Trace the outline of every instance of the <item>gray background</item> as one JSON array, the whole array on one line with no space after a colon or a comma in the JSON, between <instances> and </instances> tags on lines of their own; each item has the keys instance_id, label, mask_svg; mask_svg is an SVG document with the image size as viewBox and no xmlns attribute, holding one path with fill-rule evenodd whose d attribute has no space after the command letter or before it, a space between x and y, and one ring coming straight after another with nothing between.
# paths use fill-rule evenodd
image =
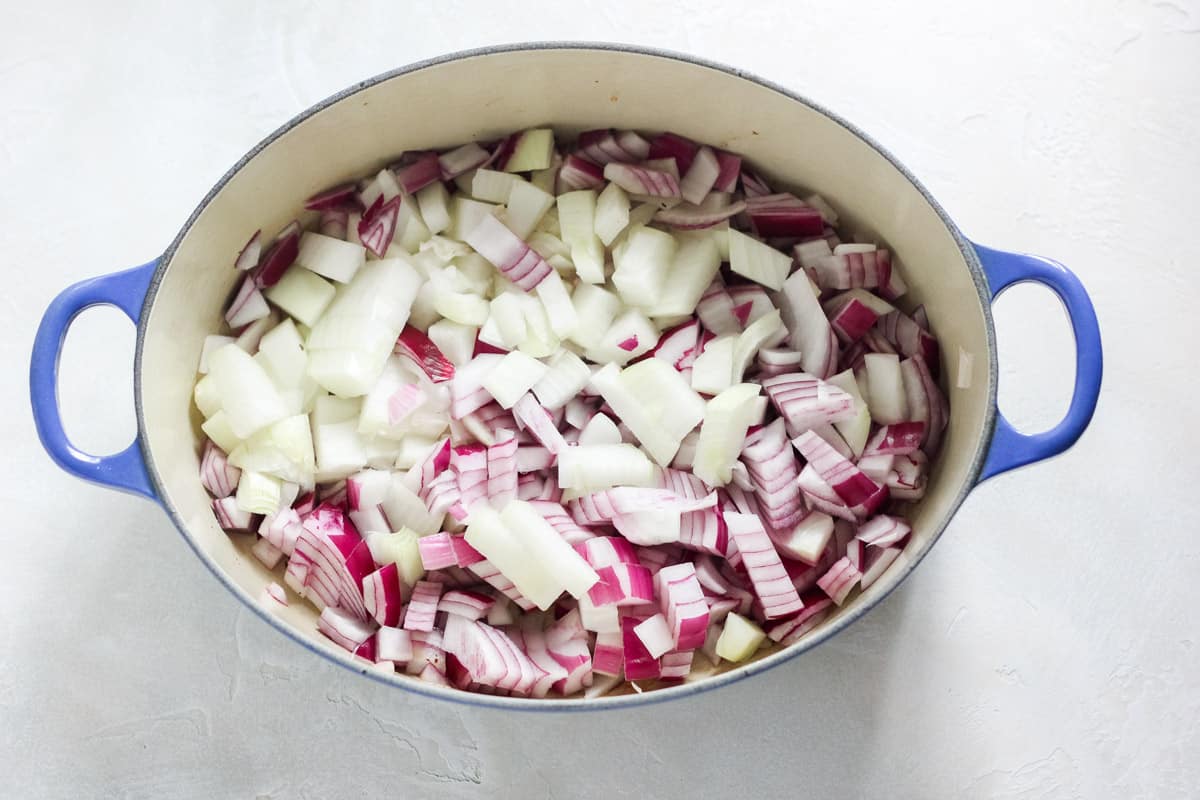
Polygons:
<instances>
[{"instance_id":1,"label":"gray background","mask_svg":"<svg viewBox=\"0 0 1200 800\"><path fill-rule=\"evenodd\" d=\"M506 11L494 2L357 2L338 11L319 3L9 3L0 30L0 244L6 278L0 356L10 380L2 396L4 545L0 555L0 795L14 797L271 797L394 796L407 798L760 797L1187 797L1200 782L1196 484L1200 478L1195 366L1200 160L1200 5L1194 2L918 3L670 2L526 2ZM1058 257L1082 276L1101 314L1109 371L1093 429L1070 454L979 487L921 569L883 606L834 642L766 676L700 698L624 714L512 717L431 702L361 680L306 653L250 615L219 587L152 504L82 484L57 471L36 445L24 383L33 329L47 301L74 280L143 262L162 250L212 183L255 142L304 107L361 78L453 49L536 38L615 39L694 53L755 71L835 109L876 136L915 171L968 234L983 242ZM1022 287L998 306L1003 409L1026 430L1049 426L1063 413L1072 378L1070 333L1049 293ZM81 317L63 356L62 402L76 441L99 452L123 447L132 436L132 328L112 310Z\"/></svg>"}]
</instances>

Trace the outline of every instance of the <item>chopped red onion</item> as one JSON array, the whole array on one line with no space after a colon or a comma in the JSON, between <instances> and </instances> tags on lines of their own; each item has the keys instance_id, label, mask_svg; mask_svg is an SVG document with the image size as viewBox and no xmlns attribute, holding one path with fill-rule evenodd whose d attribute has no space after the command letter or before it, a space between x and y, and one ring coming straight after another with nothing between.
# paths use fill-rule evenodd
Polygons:
<instances>
[{"instance_id":1,"label":"chopped red onion","mask_svg":"<svg viewBox=\"0 0 1200 800\"><path fill-rule=\"evenodd\" d=\"M362 582L364 603L368 613L378 624L386 626L399 625L406 586L401 578L397 565L393 563L385 565L364 577Z\"/></svg>"},{"instance_id":2,"label":"chopped red onion","mask_svg":"<svg viewBox=\"0 0 1200 800\"><path fill-rule=\"evenodd\" d=\"M209 337L208 350L230 341L255 357L278 393L279 414L301 413L253 430L214 417L232 400L215 380L196 388L208 433L198 472L219 524L232 533L259 530L250 552L270 570L287 558L282 581L321 612L318 629L370 667L468 691L522 697L607 694L625 680L633 691L689 678L697 649L718 666L717 643L732 614L764 625L771 642L796 643L897 561L913 532L897 508L926 494L930 467L950 421L947 399L937 382L941 353L924 308L896 305L907 289L890 251L839 237L837 211L818 195L775 189L738 156L667 132L647 139L633 130L588 130L566 149L544 127L439 153L416 150L367 180L339 185L308 198L310 229L393 258L388 275L406 274L415 298L363 292L357 309L338 309L372 267L349 274L330 303L331 285L300 270L267 296L297 260L303 226L294 220L268 245L257 231L237 256L234 268L246 273L228 308L229 337ZM622 293L582 284L604 279L603 263L619 263L644 226L656 226L666 254L650 284L621 282ZM273 511L259 518L238 507L238 484L270 486L282 486ZM720 394L763 389L724 437ZM505 170L505 191L458 194L471 169ZM311 399L306 365L315 357L331 381L356 391ZM288 594L271 583L262 600L277 609ZM553 206L568 191L589 202ZM345 332L321 320L334 307ZM493 375L503 357L514 377ZM310 347L315 326L328 344Z\"/></svg>"},{"instance_id":3,"label":"chopped red onion","mask_svg":"<svg viewBox=\"0 0 1200 800\"><path fill-rule=\"evenodd\" d=\"M403 621L403 628L410 631L422 631L427 632L433 630L435 618L442 591L442 584L428 581L419 581L413 588L412 592Z\"/></svg>"},{"instance_id":4,"label":"chopped red onion","mask_svg":"<svg viewBox=\"0 0 1200 800\"><path fill-rule=\"evenodd\" d=\"M254 269L258 266L262 248L261 239L261 229L255 231L239 253L235 260L235 269L242 271L250 271Z\"/></svg>"},{"instance_id":5,"label":"chopped red onion","mask_svg":"<svg viewBox=\"0 0 1200 800\"><path fill-rule=\"evenodd\" d=\"M300 232L298 227L289 233L281 233L279 238L270 246L260 260L258 266L252 274L256 285L261 289L270 287L276 284L296 260L299 253Z\"/></svg>"},{"instance_id":6,"label":"chopped red onion","mask_svg":"<svg viewBox=\"0 0 1200 800\"><path fill-rule=\"evenodd\" d=\"M495 603L495 599L490 596L474 592L455 590L451 590L442 595L437 605L437 611L460 616L470 620L479 620L485 618Z\"/></svg>"},{"instance_id":7,"label":"chopped red onion","mask_svg":"<svg viewBox=\"0 0 1200 800\"><path fill-rule=\"evenodd\" d=\"M395 170L395 177L403 192L411 196L417 193L421 189L443 178L443 173L441 159L436 152L427 152L417 156L412 162Z\"/></svg>"},{"instance_id":8,"label":"chopped red onion","mask_svg":"<svg viewBox=\"0 0 1200 800\"><path fill-rule=\"evenodd\" d=\"M313 195L306 200L304 205L305 209L315 211L323 211L340 208L354 204L358 188L356 183L351 182L336 186Z\"/></svg>"},{"instance_id":9,"label":"chopped red onion","mask_svg":"<svg viewBox=\"0 0 1200 800\"><path fill-rule=\"evenodd\" d=\"M655 589L662 610L672 634L675 650L695 650L704 643L709 621L709 613L694 566L687 561L661 568L654 579Z\"/></svg>"},{"instance_id":10,"label":"chopped red onion","mask_svg":"<svg viewBox=\"0 0 1200 800\"><path fill-rule=\"evenodd\" d=\"M818 581L818 585L836 605L842 606L850 592L862 577L861 573L857 570L847 557L843 557L830 568Z\"/></svg>"},{"instance_id":11,"label":"chopped red onion","mask_svg":"<svg viewBox=\"0 0 1200 800\"><path fill-rule=\"evenodd\" d=\"M646 158L650 160L669 158L674 159L680 172L686 175L700 147L691 140L673 133L666 132L653 137L650 142Z\"/></svg>"},{"instance_id":12,"label":"chopped red onion","mask_svg":"<svg viewBox=\"0 0 1200 800\"><path fill-rule=\"evenodd\" d=\"M810 430L794 440L794 444L820 476L853 512L858 518L863 519L874 512L887 498L887 490L868 478L851 462L840 454L819 436Z\"/></svg>"},{"instance_id":13,"label":"chopped red onion","mask_svg":"<svg viewBox=\"0 0 1200 800\"><path fill-rule=\"evenodd\" d=\"M763 238L778 237L801 237L820 234L825 226L819 211L806 205L800 199L789 193L784 193L752 196L747 192L746 211L756 234Z\"/></svg>"}]
</instances>

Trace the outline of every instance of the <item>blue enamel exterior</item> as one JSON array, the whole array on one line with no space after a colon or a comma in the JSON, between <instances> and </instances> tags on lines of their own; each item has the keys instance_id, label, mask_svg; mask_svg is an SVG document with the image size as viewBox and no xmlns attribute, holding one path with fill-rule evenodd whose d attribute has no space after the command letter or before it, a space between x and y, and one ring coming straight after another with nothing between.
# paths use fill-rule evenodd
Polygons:
<instances>
[{"instance_id":1,"label":"blue enamel exterior","mask_svg":"<svg viewBox=\"0 0 1200 800\"><path fill-rule=\"evenodd\" d=\"M30 395L36 427L43 446L61 468L83 479L152 499L158 499L141 450L140 438L122 451L108 456L96 456L81 451L70 442L63 427L57 396L58 361L67 331L74 320L83 311L98 304L118 307L134 324L138 324L144 300L158 263L157 259L139 267L82 281L66 289L51 302L42 319L35 338L30 369Z\"/></svg>"},{"instance_id":2,"label":"blue enamel exterior","mask_svg":"<svg viewBox=\"0 0 1200 800\"><path fill-rule=\"evenodd\" d=\"M1073 445L1090 423L1097 404L1102 380L1103 362L1099 326L1093 305L1086 291L1076 276L1061 264L1041 257L997 250L976 244L975 249L988 281L993 302L1007 288L1022 282L1035 282L1046 286L1056 293L1066 308L1074 335L1076 347L1076 374L1072 401L1063 420L1051 430L1037 434L1024 434L1017 431L997 409L995 430L987 456L979 478L980 482L1003 472L1057 455Z\"/></svg>"},{"instance_id":3,"label":"blue enamel exterior","mask_svg":"<svg viewBox=\"0 0 1200 800\"><path fill-rule=\"evenodd\" d=\"M31 369L31 396L39 434L46 449L61 467L80 477L155 500L164 508L191 548L222 585L246 604L259 618L306 649L366 677L431 698L473 706L527 712L596 711L654 704L720 688L776 667L835 636L884 599L918 565L978 480L1055 454L1070 446L1085 428L1095 406L1100 374L1099 337L1090 301L1076 278L1055 262L972 246L919 181L878 143L835 114L790 91L751 74L693 56L620 44L585 42L533 42L464 51L409 65L361 82L311 107L280 127L237 162L201 202L162 257L141 267L86 281L69 288L51 304L38 331ZM460 692L400 676L386 676L351 657L322 648L266 610L231 579L198 543L168 495L159 493L161 470L140 448L143 424L141 359L146 326L138 323L138 345L134 373L140 439L123 452L109 457L95 457L74 449L63 432L56 399L56 368L62 340L74 316L91 305L115 304L137 323L153 304L159 283L176 250L196 219L229 179L271 142L322 110L380 82L446 62L511 51L576 49L635 53L686 62L749 80L820 112L877 151L915 186L941 219L957 243L983 303L1011 284L1024 280L1041 281L1059 293L1070 311L1080 352L1076 391L1068 418L1054 430L1037 436L1021 436L991 408L986 409L982 437L976 445L971 469L952 504L924 546L912 554L895 584L870 604L840 615L795 646L704 680L640 694L546 702ZM988 346L988 378L993 406L997 373L990 309L983 306Z\"/></svg>"}]
</instances>

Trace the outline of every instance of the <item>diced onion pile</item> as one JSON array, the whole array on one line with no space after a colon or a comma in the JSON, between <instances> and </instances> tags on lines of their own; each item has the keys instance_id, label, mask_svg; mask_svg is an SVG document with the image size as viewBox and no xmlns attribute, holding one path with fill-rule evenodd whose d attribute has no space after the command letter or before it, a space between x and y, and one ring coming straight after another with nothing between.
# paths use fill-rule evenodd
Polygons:
<instances>
[{"instance_id":1,"label":"diced onion pile","mask_svg":"<svg viewBox=\"0 0 1200 800\"><path fill-rule=\"evenodd\" d=\"M301 597L320 609L319 631L374 667L469 691L535 697L603 694L629 684L637 691L669 685L802 637L894 563L910 537L901 504L921 498L948 419L948 404L938 385L939 347L921 307L908 314L896 305L907 289L889 250L839 239L836 212L821 198L774 190L736 156L667 132L647 139L634 131L586 131L572 146L540 128L443 152L410 152L373 177L329 189L307 200L305 216L268 242L257 231L234 261L242 275L226 312L228 331L205 340L194 398L205 419L200 474L220 526L232 533L257 533L252 554L283 577L262 593L268 607Z\"/></svg>"}]
</instances>

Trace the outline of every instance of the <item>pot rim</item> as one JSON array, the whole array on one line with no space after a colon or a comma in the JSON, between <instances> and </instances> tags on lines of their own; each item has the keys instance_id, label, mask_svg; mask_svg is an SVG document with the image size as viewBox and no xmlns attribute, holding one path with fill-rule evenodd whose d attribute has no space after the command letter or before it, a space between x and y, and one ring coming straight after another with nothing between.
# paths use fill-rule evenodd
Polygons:
<instances>
[{"instance_id":1,"label":"pot rim","mask_svg":"<svg viewBox=\"0 0 1200 800\"><path fill-rule=\"evenodd\" d=\"M139 445L160 503L189 546L215 577L263 621L306 649L334 663L386 685L401 688L423 696L465 705L526 712L592 711L650 705L689 696L727 686L783 664L825 642L878 606L899 587L932 549L978 480L995 430L998 365L989 286L974 247L931 194L903 164L878 142L838 115L787 88L749 72L700 57L664 49L608 42L566 41L537 41L472 48L418 61L355 83L307 108L270 133L236 162L202 199L157 263L139 316L134 365L134 393ZM914 552L900 575L872 602L840 615L799 642L750 663L697 681L647 692L604 697L554 700L483 695L431 684L407 676L383 674L350 655L319 647L305 634L277 618L227 576L207 552L198 545L164 487L158 467L146 444L141 369L145 335L144 325L172 257L200 215L223 188L241 169L274 141L323 110L362 91L389 80L443 64L487 55L542 50L600 51L641 55L678 61L724 73L764 87L820 113L876 151L912 185L935 212L956 243L977 289L984 317L988 359L988 393L983 426L965 481L924 547Z\"/></svg>"}]
</instances>

